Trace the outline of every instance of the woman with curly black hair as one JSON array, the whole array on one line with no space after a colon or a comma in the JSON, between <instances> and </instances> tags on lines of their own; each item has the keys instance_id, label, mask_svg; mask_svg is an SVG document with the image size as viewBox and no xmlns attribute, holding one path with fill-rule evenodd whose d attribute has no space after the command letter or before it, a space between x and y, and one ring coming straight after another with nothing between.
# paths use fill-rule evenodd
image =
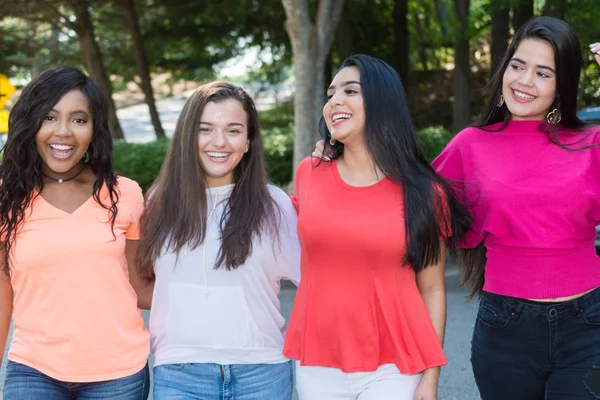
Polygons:
<instances>
[{"instance_id":1,"label":"woman with curly black hair","mask_svg":"<svg viewBox=\"0 0 600 400\"><path fill-rule=\"evenodd\" d=\"M0 169L0 260L3 273L0 282L0 351L6 346L11 317L14 322L14 335L9 353L4 398L14 400L34 398L61 399L100 397L133 400L144 399L148 396L149 378L147 363L149 339L129 276L128 261L132 259L139 236L138 219L143 207L141 188L133 181L116 175L112 166L112 139L109 129L106 99L94 82L76 68L57 67L48 69L26 86L10 114L8 136Z\"/></svg>"}]
</instances>

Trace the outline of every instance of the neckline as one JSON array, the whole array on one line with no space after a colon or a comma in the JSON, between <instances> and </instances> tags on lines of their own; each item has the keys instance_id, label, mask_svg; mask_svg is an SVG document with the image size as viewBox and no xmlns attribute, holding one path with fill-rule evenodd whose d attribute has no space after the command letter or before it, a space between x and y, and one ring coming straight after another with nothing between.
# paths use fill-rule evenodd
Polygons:
<instances>
[{"instance_id":1,"label":"neckline","mask_svg":"<svg viewBox=\"0 0 600 400\"><path fill-rule=\"evenodd\" d=\"M74 210L71 212L62 209L51 203L36 189L34 189L35 193L35 197L39 198L44 203L54 210L66 216L72 216L76 214L86 207L88 203L94 200L94 193L90 196ZM101 191L102 194L102 188Z\"/></svg>"},{"instance_id":2,"label":"neckline","mask_svg":"<svg viewBox=\"0 0 600 400\"><path fill-rule=\"evenodd\" d=\"M511 120L507 122L500 122L489 125L485 127L485 130L497 131L498 133L511 134L533 134L546 133L546 129L549 124L545 121L539 120ZM559 124L556 128L561 129Z\"/></svg>"},{"instance_id":3,"label":"neckline","mask_svg":"<svg viewBox=\"0 0 600 400\"><path fill-rule=\"evenodd\" d=\"M208 187L206 189L206 193L212 195L219 195L231 193L235 185L233 182L232 184L222 185L224 186Z\"/></svg>"},{"instance_id":4,"label":"neckline","mask_svg":"<svg viewBox=\"0 0 600 400\"><path fill-rule=\"evenodd\" d=\"M331 164L332 169L334 178L339 185L344 188L348 190L357 191L363 191L372 189L379 186L383 185L385 181L389 181L386 176L385 176L377 182L370 185L364 186L354 186L347 183L341 176L339 172L337 164L337 160L333 160Z\"/></svg>"}]
</instances>

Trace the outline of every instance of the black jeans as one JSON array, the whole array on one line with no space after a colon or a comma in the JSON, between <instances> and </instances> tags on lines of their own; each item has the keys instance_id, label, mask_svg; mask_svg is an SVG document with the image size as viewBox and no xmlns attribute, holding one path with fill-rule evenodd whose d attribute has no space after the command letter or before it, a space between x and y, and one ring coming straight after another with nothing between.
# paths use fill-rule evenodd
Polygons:
<instances>
[{"instance_id":1,"label":"black jeans","mask_svg":"<svg viewBox=\"0 0 600 400\"><path fill-rule=\"evenodd\" d=\"M547 304L488 293L484 293L481 300L473 336L471 361L477 386L483 400L543 400L600 399L600 288L569 302Z\"/></svg>"}]
</instances>

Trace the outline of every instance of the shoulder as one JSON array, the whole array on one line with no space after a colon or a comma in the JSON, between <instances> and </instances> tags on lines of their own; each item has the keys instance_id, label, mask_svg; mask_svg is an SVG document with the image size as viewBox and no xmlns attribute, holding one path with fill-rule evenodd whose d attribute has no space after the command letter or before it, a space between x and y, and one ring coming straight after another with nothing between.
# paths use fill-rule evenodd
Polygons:
<instances>
[{"instance_id":1,"label":"shoulder","mask_svg":"<svg viewBox=\"0 0 600 400\"><path fill-rule=\"evenodd\" d=\"M585 134L589 135L589 140L591 144L596 145L600 145L600 126L598 125L591 125L586 127L584 131L586 133Z\"/></svg>"},{"instance_id":2,"label":"shoulder","mask_svg":"<svg viewBox=\"0 0 600 400\"><path fill-rule=\"evenodd\" d=\"M460 147L468 145L472 143L481 141L489 139L491 135L492 136L490 131L486 130L488 128L493 128L493 126L481 128L479 127L471 126L464 129L459 132L450 140L449 145L452 145L456 147Z\"/></svg>"},{"instance_id":3,"label":"shoulder","mask_svg":"<svg viewBox=\"0 0 600 400\"><path fill-rule=\"evenodd\" d=\"M289 207L293 208L292 201L289 195L285 191L278 187L268 183L267 188L272 199L281 207Z\"/></svg>"},{"instance_id":4,"label":"shoulder","mask_svg":"<svg viewBox=\"0 0 600 400\"><path fill-rule=\"evenodd\" d=\"M117 176L117 183L116 187L121 198L118 200L134 200L143 199L143 193L141 188L137 182L123 176Z\"/></svg>"},{"instance_id":5,"label":"shoulder","mask_svg":"<svg viewBox=\"0 0 600 400\"><path fill-rule=\"evenodd\" d=\"M118 175L117 180L117 185L119 189L123 192L129 192L140 193L143 191L142 190L139 184L135 181L126 177Z\"/></svg>"}]
</instances>

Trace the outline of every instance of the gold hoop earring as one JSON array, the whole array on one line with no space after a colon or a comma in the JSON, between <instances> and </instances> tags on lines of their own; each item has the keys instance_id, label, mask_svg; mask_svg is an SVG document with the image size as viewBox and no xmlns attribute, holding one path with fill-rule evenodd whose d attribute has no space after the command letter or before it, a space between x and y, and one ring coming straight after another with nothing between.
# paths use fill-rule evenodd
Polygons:
<instances>
[{"instance_id":1,"label":"gold hoop earring","mask_svg":"<svg viewBox=\"0 0 600 400\"><path fill-rule=\"evenodd\" d=\"M497 104L497 107L502 107L504 103L504 99L502 94L501 93L500 99Z\"/></svg>"},{"instance_id":2,"label":"gold hoop earring","mask_svg":"<svg viewBox=\"0 0 600 400\"><path fill-rule=\"evenodd\" d=\"M548 123L551 124L555 125L559 123L560 123L562 116L560 111L557 107L550 112L548 113L547 118L546 117Z\"/></svg>"}]
</instances>

